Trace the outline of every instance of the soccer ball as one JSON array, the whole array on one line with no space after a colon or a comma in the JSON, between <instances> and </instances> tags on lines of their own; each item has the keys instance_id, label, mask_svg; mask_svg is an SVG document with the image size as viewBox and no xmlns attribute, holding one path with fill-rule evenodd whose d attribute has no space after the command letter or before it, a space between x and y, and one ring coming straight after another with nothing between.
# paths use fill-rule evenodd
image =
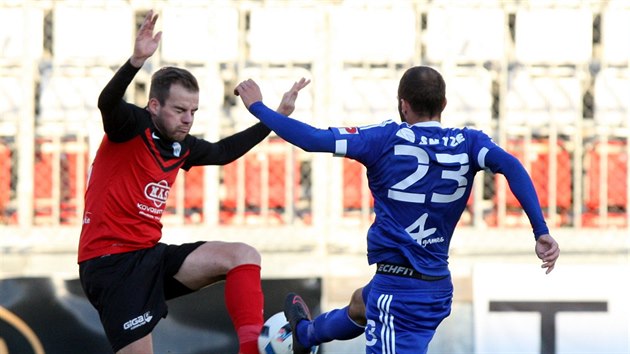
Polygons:
<instances>
[{"instance_id":1,"label":"soccer ball","mask_svg":"<svg viewBox=\"0 0 630 354\"><path fill-rule=\"evenodd\" d=\"M259 354L292 354L292 334L290 326L283 312L278 312L269 318L264 324L258 339Z\"/></svg>"},{"instance_id":2,"label":"soccer ball","mask_svg":"<svg viewBox=\"0 0 630 354\"><path fill-rule=\"evenodd\" d=\"M292 354L292 330L283 312L279 312L270 317L264 324L258 339L258 348L260 354ZM317 354L318 347L316 346L311 349L311 354Z\"/></svg>"}]
</instances>

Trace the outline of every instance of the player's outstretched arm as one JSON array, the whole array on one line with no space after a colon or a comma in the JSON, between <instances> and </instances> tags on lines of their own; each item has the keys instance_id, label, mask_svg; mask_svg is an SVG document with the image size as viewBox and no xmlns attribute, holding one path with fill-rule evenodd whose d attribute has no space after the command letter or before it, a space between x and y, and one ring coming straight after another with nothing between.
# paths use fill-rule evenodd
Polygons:
<instances>
[{"instance_id":1,"label":"player's outstretched arm","mask_svg":"<svg viewBox=\"0 0 630 354\"><path fill-rule=\"evenodd\" d=\"M235 95L240 96L243 103L249 111L265 125L275 132L279 136L288 142L309 152L335 152L335 139L331 130L327 129L318 129L305 123L296 120L274 111L265 106L262 102L262 94L258 85L253 80L249 79L240 83L234 90ZM307 85L309 81L304 79L294 84L292 90L297 90ZM291 93L291 90L287 94L287 101L290 102L298 92Z\"/></svg>"},{"instance_id":2,"label":"player's outstretched arm","mask_svg":"<svg viewBox=\"0 0 630 354\"><path fill-rule=\"evenodd\" d=\"M158 32L154 35L154 29L158 18L158 14L154 14L153 10L150 10L145 17L143 22L137 34L135 41L133 54L129 61L134 67L139 68L143 65L146 60L154 54L158 47L161 38L162 32Z\"/></svg>"},{"instance_id":3,"label":"player's outstretched arm","mask_svg":"<svg viewBox=\"0 0 630 354\"><path fill-rule=\"evenodd\" d=\"M242 101L248 110L253 103L262 101L262 93L257 83L251 78L240 83L234 90L234 94L241 97ZM282 115L289 116L295 110L295 103L299 91L310 83L310 80L303 78L293 84L289 91L285 92L279 105L276 111Z\"/></svg>"},{"instance_id":4,"label":"player's outstretched arm","mask_svg":"<svg viewBox=\"0 0 630 354\"><path fill-rule=\"evenodd\" d=\"M537 257L543 261L542 268L547 268L546 273L547 275L554 269L555 265L560 253L559 245L552 236L548 234L545 234L540 236L536 242L535 250Z\"/></svg>"}]
</instances>

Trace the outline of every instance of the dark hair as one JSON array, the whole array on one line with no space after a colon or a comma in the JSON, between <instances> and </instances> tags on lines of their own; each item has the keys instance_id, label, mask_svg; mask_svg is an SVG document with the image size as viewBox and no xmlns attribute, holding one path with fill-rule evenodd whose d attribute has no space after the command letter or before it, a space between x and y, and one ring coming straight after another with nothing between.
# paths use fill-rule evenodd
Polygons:
<instances>
[{"instance_id":1,"label":"dark hair","mask_svg":"<svg viewBox=\"0 0 630 354\"><path fill-rule=\"evenodd\" d=\"M175 67L168 66L160 69L152 75L151 84L149 95L149 98L156 98L163 106L169 95L170 87L174 84L180 84L185 88L193 92L199 92L199 87L196 78L188 71L184 69Z\"/></svg>"},{"instance_id":2,"label":"dark hair","mask_svg":"<svg viewBox=\"0 0 630 354\"><path fill-rule=\"evenodd\" d=\"M412 110L420 116L434 117L442 112L445 99L445 81L439 72L429 67L423 66L416 66L407 70L400 79L398 90L398 99L405 99L409 104Z\"/></svg>"}]
</instances>

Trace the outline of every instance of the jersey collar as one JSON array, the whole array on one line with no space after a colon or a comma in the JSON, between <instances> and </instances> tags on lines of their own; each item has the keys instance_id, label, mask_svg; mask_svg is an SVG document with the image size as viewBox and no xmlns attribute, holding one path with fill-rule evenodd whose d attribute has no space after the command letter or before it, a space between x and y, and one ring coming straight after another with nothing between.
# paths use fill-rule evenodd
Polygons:
<instances>
[{"instance_id":1,"label":"jersey collar","mask_svg":"<svg viewBox=\"0 0 630 354\"><path fill-rule=\"evenodd\" d=\"M424 127L436 127L440 128L442 127L441 122L435 121L428 121L424 122L420 122L413 124L413 126Z\"/></svg>"}]
</instances>

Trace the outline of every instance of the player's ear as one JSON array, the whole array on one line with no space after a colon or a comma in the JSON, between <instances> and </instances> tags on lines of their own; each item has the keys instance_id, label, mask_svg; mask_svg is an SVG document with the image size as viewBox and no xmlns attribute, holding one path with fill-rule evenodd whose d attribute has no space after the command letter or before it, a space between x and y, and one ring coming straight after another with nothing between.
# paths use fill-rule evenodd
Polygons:
<instances>
[{"instance_id":1,"label":"player's ear","mask_svg":"<svg viewBox=\"0 0 630 354\"><path fill-rule=\"evenodd\" d=\"M152 115L157 115L159 110L160 105L159 100L158 100L155 98L150 98L148 103L147 107L149 111Z\"/></svg>"},{"instance_id":2,"label":"player's ear","mask_svg":"<svg viewBox=\"0 0 630 354\"><path fill-rule=\"evenodd\" d=\"M447 104L447 99L445 96L442 106L442 110L443 112Z\"/></svg>"},{"instance_id":3,"label":"player's ear","mask_svg":"<svg viewBox=\"0 0 630 354\"><path fill-rule=\"evenodd\" d=\"M406 116L410 110L411 110L410 105L407 100L403 99L400 99L400 104L402 111Z\"/></svg>"}]
</instances>

